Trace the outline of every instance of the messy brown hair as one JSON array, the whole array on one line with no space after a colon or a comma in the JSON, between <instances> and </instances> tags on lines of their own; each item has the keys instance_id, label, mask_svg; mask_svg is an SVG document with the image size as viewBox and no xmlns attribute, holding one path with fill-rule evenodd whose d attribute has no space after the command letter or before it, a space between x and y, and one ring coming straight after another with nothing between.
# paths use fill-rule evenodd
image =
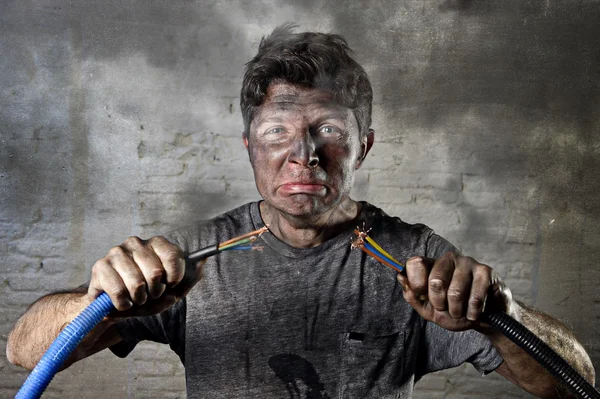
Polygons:
<instances>
[{"instance_id":1,"label":"messy brown hair","mask_svg":"<svg viewBox=\"0 0 600 399\"><path fill-rule=\"evenodd\" d=\"M248 137L251 122L257 109L264 101L269 84L277 80L304 87L323 89L331 92L336 102L353 110L362 137L367 133L371 123L372 103L372 88L367 75L363 68L352 58L352 51L343 37L336 34L309 32L293 33L294 25L287 24L276 28L269 36L262 38L257 55L246 64L240 102L244 123L244 134Z\"/></svg>"}]
</instances>

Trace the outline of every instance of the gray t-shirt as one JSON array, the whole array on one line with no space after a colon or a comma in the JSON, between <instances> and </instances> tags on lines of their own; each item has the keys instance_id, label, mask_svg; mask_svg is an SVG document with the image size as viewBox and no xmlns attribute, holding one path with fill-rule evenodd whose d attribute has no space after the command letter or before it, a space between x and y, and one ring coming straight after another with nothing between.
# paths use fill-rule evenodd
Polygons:
<instances>
[{"instance_id":1,"label":"gray t-shirt","mask_svg":"<svg viewBox=\"0 0 600 399\"><path fill-rule=\"evenodd\" d=\"M128 319L119 325L123 341L110 349L120 357L125 357L141 339L167 343L178 354L185 367L188 398L205 398L410 398L415 382L427 373L470 362L482 373L491 372L503 361L487 339L476 331L450 332L424 320L405 302L395 272L350 245L356 225L372 229L368 235L401 262L416 255L436 258L454 247L423 224L410 225L363 201L361 215L340 234L315 248L301 249L290 247L267 231L257 243L263 250L224 252L209 259L204 268L204 277L182 301L160 315ZM262 227L263 223L257 202L253 202L195 226L170 233L166 237L190 252Z\"/></svg>"}]
</instances>

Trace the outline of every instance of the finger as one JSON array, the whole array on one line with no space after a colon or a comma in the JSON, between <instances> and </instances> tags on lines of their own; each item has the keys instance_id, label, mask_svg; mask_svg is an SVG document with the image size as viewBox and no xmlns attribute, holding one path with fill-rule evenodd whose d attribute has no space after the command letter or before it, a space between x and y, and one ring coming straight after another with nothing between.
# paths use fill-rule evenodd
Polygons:
<instances>
[{"instance_id":1,"label":"finger","mask_svg":"<svg viewBox=\"0 0 600 399\"><path fill-rule=\"evenodd\" d=\"M179 298L185 297L194 285L202 278L204 265L208 259L204 259L196 262L187 269L185 276L181 282L176 286L168 289L167 291Z\"/></svg>"},{"instance_id":2,"label":"finger","mask_svg":"<svg viewBox=\"0 0 600 399\"><path fill-rule=\"evenodd\" d=\"M422 257L412 257L406 261L406 275L410 289L415 294L417 298L423 298L427 296L428 284L428 278L430 265L434 263L430 260Z\"/></svg>"},{"instance_id":3,"label":"finger","mask_svg":"<svg viewBox=\"0 0 600 399\"><path fill-rule=\"evenodd\" d=\"M158 314L168 309L176 303L180 298L179 298L171 293L169 293L167 289L163 295L159 298L154 299L150 299L145 303L143 307L134 309L129 309L128 311L120 312L116 315L117 318L120 317L145 316Z\"/></svg>"},{"instance_id":4,"label":"finger","mask_svg":"<svg viewBox=\"0 0 600 399\"><path fill-rule=\"evenodd\" d=\"M207 261L207 259L203 259L195 263L194 268L194 276L196 281L198 281L203 277L204 273L204 266Z\"/></svg>"},{"instance_id":5,"label":"finger","mask_svg":"<svg viewBox=\"0 0 600 399\"><path fill-rule=\"evenodd\" d=\"M448 307L448 311L451 317L458 319L464 317L470 292L473 276L470 268L466 267L457 267L454 273L447 293Z\"/></svg>"},{"instance_id":6,"label":"finger","mask_svg":"<svg viewBox=\"0 0 600 399\"><path fill-rule=\"evenodd\" d=\"M104 292L109 295L111 301L117 310L122 311L130 308L133 304L129 297L127 288L119 275L112 267L109 261L105 257L97 262L92 269L92 275L88 292L88 295L94 299L102 293Z\"/></svg>"},{"instance_id":7,"label":"finger","mask_svg":"<svg viewBox=\"0 0 600 399\"><path fill-rule=\"evenodd\" d=\"M185 274L185 270L186 264L183 251L179 247L165 239L164 237L154 237L147 241L146 245L150 247L160 260L165 273L164 280L169 287L176 285L182 280Z\"/></svg>"},{"instance_id":8,"label":"finger","mask_svg":"<svg viewBox=\"0 0 600 399\"><path fill-rule=\"evenodd\" d=\"M148 297L151 299L157 298L161 296L165 290L166 286L163 282L165 271L160 259L152 249L144 245L144 241L143 241L137 237L131 237L122 245L133 255L133 260L137 265L145 280Z\"/></svg>"},{"instance_id":9,"label":"finger","mask_svg":"<svg viewBox=\"0 0 600 399\"><path fill-rule=\"evenodd\" d=\"M87 294L90 300L94 300L104 292L104 291L100 285L98 279L98 273L99 273L98 269L106 267L106 265L101 265L107 260L103 259L100 259L93 265L91 275L90 282L88 286Z\"/></svg>"},{"instance_id":10,"label":"finger","mask_svg":"<svg viewBox=\"0 0 600 399\"><path fill-rule=\"evenodd\" d=\"M491 270L488 266L478 264L473 272L473 283L471 287L467 312L467 319L473 321L477 320L482 312L491 282Z\"/></svg>"},{"instance_id":11,"label":"finger","mask_svg":"<svg viewBox=\"0 0 600 399\"><path fill-rule=\"evenodd\" d=\"M444 256L436 260L429 275L428 288L428 298L432 306L438 311L444 311L448 309L447 293L455 268L453 258L448 256Z\"/></svg>"},{"instance_id":12,"label":"finger","mask_svg":"<svg viewBox=\"0 0 600 399\"><path fill-rule=\"evenodd\" d=\"M143 275L131 256L131 254L122 247L114 247L109 252L108 258L113 269L118 273L126 287L130 298L135 304L140 305L144 304L148 298L146 281Z\"/></svg>"},{"instance_id":13,"label":"finger","mask_svg":"<svg viewBox=\"0 0 600 399\"><path fill-rule=\"evenodd\" d=\"M398 273L397 276L397 280L400 284L402 287L403 295L406 297L407 292L410 291L410 287L408 285L408 280L406 276L404 274Z\"/></svg>"}]
</instances>

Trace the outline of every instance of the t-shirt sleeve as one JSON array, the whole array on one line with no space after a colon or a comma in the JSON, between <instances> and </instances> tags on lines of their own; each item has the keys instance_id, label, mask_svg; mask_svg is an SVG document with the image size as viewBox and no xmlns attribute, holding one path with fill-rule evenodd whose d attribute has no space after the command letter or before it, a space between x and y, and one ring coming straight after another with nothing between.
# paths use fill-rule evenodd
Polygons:
<instances>
[{"instance_id":1,"label":"t-shirt sleeve","mask_svg":"<svg viewBox=\"0 0 600 399\"><path fill-rule=\"evenodd\" d=\"M185 324L186 304L184 298L167 310L157 315L140 317L133 317L119 322L116 326L118 332L122 339L122 341L108 348L116 355L122 358L127 356L135 347L139 342L144 340L167 344L176 352L183 364L184 363L185 353Z\"/></svg>"},{"instance_id":2,"label":"t-shirt sleeve","mask_svg":"<svg viewBox=\"0 0 600 399\"><path fill-rule=\"evenodd\" d=\"M426 242L426 257L434 258L438 258L448 252L452 252L461 253L452 244L442 237L432 231Z\"/></svg>"},{"instance_id":3,"label":"t-shirt sleeve","mask_svg":"<svg viewBox=\"0 0 600 399\"><path fill-rule=\"evenodd\" d=\"M430 322L425 322L425 326L422 330L423 334L419 347L419 352L417 372L417 379L428 373L458 366L465 362L471 363L482 375L492 372L501 364L503 360L489 340L482 334L474 330L455 332L446 330ZM437 258L450 251L459 252L455 247L441 236L431 232L428 238L426 248L426 257Z\"/></svg>"},{"instance_id":4,"label":"t-shirt sleeve","mask_svg":"<svg viewBox=\"0 0 600 399\"><path fill-rule=\"evenodd\" d=\"M428 321L425 327L423 336L419 346L419 354L417 360L416 380L429 373L458 366L466 362L471 363L483 376L493 371L501 364L503 360L491 343L484 335L474 330L455 332L446 330Z\"/></svg>"}]
</instances>

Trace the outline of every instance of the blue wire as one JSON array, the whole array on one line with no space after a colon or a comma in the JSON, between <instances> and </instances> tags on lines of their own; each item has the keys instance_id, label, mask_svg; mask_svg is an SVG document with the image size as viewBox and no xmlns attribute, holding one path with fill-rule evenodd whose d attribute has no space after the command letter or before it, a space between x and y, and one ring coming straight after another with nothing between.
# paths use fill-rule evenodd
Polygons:
<instances>
[{"instance_id":1,"label":"blue wire","mask_svg":"<svg viewBox=\"0 0 600 399\"><path fill-rule=\"evenodd\" d=\"M250 250L254 247L250 245L249 246L245 246L241 245L243 246L238 246L225 249L222 251L237 250Z\"/></svg>"},{"instance_id":2,"label":"blue wire","mask_svg":"<svg viewBox=\"0 0 600 399\"><path fill-rule=\"evenodd\" d=\"M70 323L65 327L53 342L32 371L16 395L14 399L36 399L41 396L55 375L63 364L83 339L100 321L115 309L107 293L103 293L95 300L80 314Z\"/></svg>"},{"instance_id":3,"label":"blue wire","mask_svg":"<svg viewBox=\"0 0 600 399\"><path fill-rule=\"evenodd\" d=\"M383 254L369 243L365 241L364 244L365 248L372 252L383 259L384 259L391 264L396 267L400 270L404 270L404 266L398 263L391 259L387 256Z\"/></svg>"}]
</instances>

